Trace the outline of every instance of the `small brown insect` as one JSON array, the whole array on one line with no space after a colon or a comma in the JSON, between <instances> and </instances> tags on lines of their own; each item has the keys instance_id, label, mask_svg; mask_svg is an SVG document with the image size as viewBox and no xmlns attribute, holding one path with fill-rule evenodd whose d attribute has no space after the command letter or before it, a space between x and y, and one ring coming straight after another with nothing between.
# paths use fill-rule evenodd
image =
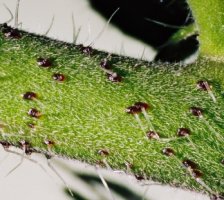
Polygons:
<instances>
[{"instance_id":1,"label":"small brown insect","mask_svg":"<svg viewBox=\"0 0 224 200\"><path fill-rule=\"evenodd\" d=\"M204 174L200 171L196 169L193 169L192 172L192 176L197 179L201 178L203 175Z\"/></svg>"},{"instance_id":2,"label":"small brown insect","mask_svg":"<svg viewBox=\"0 0 224 200\"><path fill-rule=\"evenodd\" d=\"M2 32L6 38L15 39L20 39L21 37L21 35L18 29L15 29L9 26L5 23L4 25L3 23L3 28Z\"/></svg>"},{"instance_id":3,"label":"small brown insect","mask_svg":"<svg viewBox=\"0 0 224 200\"><path fill-rule=\"evenodd\" d=\"M179 128L177 132L177 135L180 137L185 137L190 135L191 133L190 129L186 128Z\"/></svg>"},{"instance_id":4,"label":"small brown insect","mask_svg":"<svg viewBox=\"0 0 224 200\"><path fill-rule=\"evenodd\" d=\"M125 109L125 112L129 114L136 114L141 113L141 108L134 106L129 106L129 107Z\"/></svg>"},{"instance_id":5,"label":"small brown insect","mask_svg":"<svg viewBox=\"0 0 224 200\"><path fill-rule=\"evenodd\" d=\"M201 90L207 91L211 89L210 86L207 81L201 80L197 82L197 88Z\"/></svg>"},{"instance_id":6,"label":"small brown insect","mask_svg":"<svg viewBox=\"0 0 224 200\"><path fill-rule=\"evenodd\" d=\"M29 147L25 148L25 153L26 155L30 155L35 152L35 150Z\"/></svg>"},{"instance_id":7,"label":"small brown insect","mask_svg":"<svg viewBox=\"0 0 224 200\"><path fill-rule=\"evenodd\" d=\"M149 104L142 102L137 102L133 105L136 106L138 108L147 110L148 108L149 110Z\"/></svg>"},{"instance_id":8,"label":"small brown insect","mask_svg":"<svg viewBox=\"0 0 224 200\"><path fill-rule=\"evenodd\" d=\"M25 140L22 140L18 142L20 146L20 147L24 148L22 147L26 147L30 146L30 143L29 142Z\"/></svg>"},{"instance_id":9,"label":"small brown insect","mask_svg":"<svg viewBox=\"0 0 224 200\"><path fill-rule=\"evenodd\" d=\"M37 98L37 94L33 92L25 92L27 93L23 94L23 99L28 100L35 100L33 99Z\"/></svg>"},{"instance_id":10,"label":"small brown insect","mask_svg":"<svg viewBox=\"0 0 224 200\"><path fill-rule=\"evenodd\" d=\"M86 47L82 45L78 45L77 47L81 50L81 52L89 56L93 53L93 48L90 46L86 46Z\"/></svg>"},{"instance_id":11,"label":"small brown insect","mask_svg":"<svg viewBox=\"0 0 224 200\"><path fill-rule=\"evenodd\" d=\"M53 65L52 60L48 58L43 58L41 57L37 59L37 64L42 67L47 68L52 66Z\"/></svg>"},{"instance_id":12,"label":"small brown insect","mask_svg":"<svg viewBox=\"0 0 224 200\"><path fill-rule=\"evenodd\" d=\"M215 102L216 104L217 101L215 96L211 89L211 87L207 81L206 81L201 80L197 82L197 88L204 91L207 91L210 97L212 98L213 102Z\"/></svg>"},{"instance_id":13,"label":"small brown insect","mask_svg":"<svg viewBox=\"0 0 224 200\"><path fill-rule=\"evenodd\" d=\"M52 77L55 81L62 82L65 80L65 76L64 75L59 73L55 73L55 75L54 73Z\"/></svg>"},{"instance_id":14,"label":"small brown insect","mask_svg":"<svg viewBox=\"0 0 224 200\"><path fill-rule=\"evenodd\" d=\"M13 29L9 32L4 34L5 36L5 37L13 39L20 39L21 37L20 33L17 29Z\"/></svg>"},{"instance_id":15,"label":"small brown insect","mask_svg":"<svg viewBox=\"0 0 224 200\"><path fill-rule=\"evenodd\" d=\"M102 156L108 156L109 155L109 151L106 149L102 149L98 151L98 154Z\"/></svg>"},{"instance_id":16,"label":"small brown insect","mask_svg":"<svg viewBox=\"0 0 224 200\"><path fill-rule=\"evenodd\" d=\"M202 117L203 115L203 110L201 108L197 107L192 107L191 106L190 111L194 116L198 117Z\"/></svg>"},{"instance_id":17,"label":"small brown insect","mask_svg":"<svg viewBox=\"0 0 224 200\"><path fill-rule=\"evenodd\" d=\"M107 77L109 81L119 83L117 82L122 82L122 77L116 73L107 73Z\"/></svg>"},{"instance_id":18,"label":"small brown insect","mask_svg":"<svg viewBox=\"0 0 224 200\"><path fill-rule=\"evenodd\" d=\"M32 153L31 150L31 146L29 142L24 140L22 140L17 143L19 143L19 147L25 151L25 154L30 155Z\"/></svg>"},{"instance_id":19,"label":"small brown insect","mask_svg":"<svg viewBox=\"0 0 224 200\"><path fill-rule=\"evenodd\" d=\"M103 69L107 69L107 70L111 69L111 67L108 60L107 59L103 59L100 63L100 65Z\"/></svg>"},{"instance_id":20,"label":"small brown insect","mask_svg":"<svg viewBox=\"0 0 224 200\"><path fill-rule=\"evenodd\" d=\"M138 114L143 112L143 113L145 117L145 113L144 111L146 110L141 110L143 109L139 106L135 106L135 105L133 106L129 106L128 109L127 107L125 111L126 113L134 115L134 116L136 120L143 132L145 132L145 129Z\"/></svg>"},{"instance_id":21,"label":"small brown insect","mask_svg":"<svg viewBox=\"0 0 224 200\"><path fill-rule=\"evenodd\" d=\"M171 156L175 155L175 153L173 149L171 148L164 148L162 151L163 154L167 156Z\"/></svg>"},{"instance_id":22,"label":"small brown insect","mask_svg":"<svg viewBox=\"0 0 224 200\"><path fill-rule=\"evenodd\" d=\"M145 180L145 178L141 175L135 175L135 178L140 181Z\"/></svg>"},{"instance_id":23,"label":"small brown insect","mask_svg":"<svg viewBox=\"0 0 224 200\"><path fill-rule=\"evenodd\" d=\"M150 139L154 139L159 140L160 138L159 134L157 132L153 131L148 131L150 132L146 132L148 133L146 134L149 140Z\"/></svg>"},{"instance_id":24,"label":"small brown insect","mask_svg":"<svg viewBox=\"0 0 224 200\"><path fill-rule=\"evenodd\" d=\"M37 109L33 108L32 108L28 111L28 115L35 118L39 118L41 115L41 114Z\"/></svg>"},{"instance_id":25,"label":"small brown insect","mask_svg":"<svg viewBox=\"0 0 224 200\"><path fill-rule=\"evenodd\" d=\"M46 140L48 139L44 140L44 144L50 147L56 144L55 143L55 142L51 140Z\"/></svg>"},{"instance_id":26,"label":"small brown insect","mask_svg":"<svg viewBox=\"0 0 224 200\"><path fill-rule=\"evenodd\" d=\"M5 141L0 141L0 143L3 147L4 149L8 149L11 145L9 142Z\"/></svg>"},{"instance_id":27,"label":"small brown insect","mask_svg":"<svg viewBox=\"0 0 224 200\"><path fill-rule=\"evenodd\" d=\"M197 169L198 167L198 165L194 162L188 159L184 159L186 160L182 160L184 161L182 162L184 167L192 169Z\"/></svg>"}]
</instances>

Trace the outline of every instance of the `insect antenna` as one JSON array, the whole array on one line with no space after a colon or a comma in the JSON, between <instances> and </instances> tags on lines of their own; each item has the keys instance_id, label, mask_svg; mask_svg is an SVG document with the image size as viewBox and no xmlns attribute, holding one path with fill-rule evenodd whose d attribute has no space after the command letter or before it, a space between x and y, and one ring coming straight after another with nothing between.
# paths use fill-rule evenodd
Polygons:
<instances>
[{"instance_id":1,"label":"insect antenna","mask_svg":"<svg viewBox=\"0 0 224 200\"><path fill-rule=\"evenodd\" d=\"M191 114L194 116L199 118L199 121L200 119L217 138L218 139L221 141L223 141L224 140L223 136L219 133L211 126L209 122L205 117L203 113L204 112L203 109L202 109L198 107L191 107L190 110Z\"/></svg>"},{"instance_id":2,"label":"insect antenna","mask_svg":"<svg viewBox=\"0 0 224 200\"><path fill-rule=\"evenodd\" d=\"M197 82L197 88L203 91L207 91L209 95L215 104L217 102L216 98L213 92L212 91L212 87L207 81L201 80Z\"/></svg>"},{"instance_id":3,"label":"insect antenna","mask_svg":"<svg viewBox=\"0 0 224 200\"><path fill-rule=\"evenodd\" d=\"M163 154L168 157L173 157L180 165L184 167L189 176L193 179L205 189L211 194L213 195L214 194L216 195L214 191L202 180L203 174L198 168L198 165L192 161L188 159L181 160L176 154L176 153L173 149L168 147L169 148L164 148L162 151Z\"/></svg>"}]
</instances>

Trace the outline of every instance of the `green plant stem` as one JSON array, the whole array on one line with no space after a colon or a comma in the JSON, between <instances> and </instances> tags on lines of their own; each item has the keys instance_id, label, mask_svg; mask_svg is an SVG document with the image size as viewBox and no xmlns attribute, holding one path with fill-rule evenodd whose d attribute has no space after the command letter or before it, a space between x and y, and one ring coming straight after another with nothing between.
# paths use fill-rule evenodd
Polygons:
<instances>
[{"instance_id":1,"label":"green plant stem","mask_svg":"<svg viewBox=\"0 0 224 200\"><path fill-rule=\"evenodd\" d=\"M200 35L201 51L203 54L214 57L217 57L223 60L224 50L224 42L223 38L224 34L224 5L222 0L188 0L194 16L198 25Z\"/></svg>"},{"instance_id":2,"label":"green plant stem","mask_svg":"<svg viewBox=\"0 0 224 200\"><path fill-rule=\"evenodd\" d=\"M123 81L119 83L111 83L100 66L100 61L107 57L107 53L96 51L90 56L83 54L77 46L23 32L21 40L6 39L0 32L0 100L1 104L0 113L1 140L6 140L16 145L20 140L24 139L30 142L32 146L45 151L50 149L42 142L46 139L52 140L55 144L51 149L53 153L87 162L94 165L104 158L112 169L126 170L125 163L133 163L132 174L143 174L147 177L162 182L198 190L204 190L190 176L186 176L185 172L175 158L164 156L161 152L163 148L169 147L173 148L179 160L186 158L194 160L199 166L204 175L202 180L214 191L223 192L224 169L220 161L223 155L223 141L217 140L216 136L203 121L190 114L189 110L190 106L198 106L204 109L205 119L216 132L223 136L224 104L223 94L224 80L224 72L223 63L215 62L200 56L197 62L187 67L174 64L149 63L115 55L112 55L112 70L123 77ZM138 116L145 130L144 134L135 117L124 112L126 108L140 101L148 103L151 107L147 111L150 117L150 122L162 138L176 138L177 129L181 127L187 127L191 129L191 140L200 151L200 155L187 139L169 140L165 143L158 140L150 140L145 136L150 124L142 113ZM196 89L196 84L200 79L209 81L213 87L212 90L218 102L214 103L207 92ZM37 65L37 57L54 58L53 66L49 68L42 68ZM22 99L21 95L28 91L37 92L37 100L30 101ZM30 117L27 113L30 108L37 108L43 115L38 119ZM63 73L66 78L63 83L59 83L52 79L53 73ZM97 152L101 149L109 149L109 155L105 157L100 156ZM28 123L34 123L35 129L28 127Z\"/></svg>"}]
</instances>

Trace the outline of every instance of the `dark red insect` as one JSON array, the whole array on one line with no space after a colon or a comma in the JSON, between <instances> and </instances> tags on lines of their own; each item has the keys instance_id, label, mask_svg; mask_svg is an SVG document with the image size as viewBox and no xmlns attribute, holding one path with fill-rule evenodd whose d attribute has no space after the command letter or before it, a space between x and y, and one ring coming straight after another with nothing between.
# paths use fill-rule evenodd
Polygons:
<instances>
[{"instance_id":1,"label":"dark red insect","mask_svg":"<svg viewBox=\"0 0 224 200\"><path fill-rule=\"evenodd\" d=\"M32 154L33 150L32 151L31 146L29 142L24 140L20 140L22 141L19 141L19 147L25 151L25 154L30 155Z\"/></svg>"},{"instance_id":2,"label":"dark red insect","mask_svg":"<svg viewBox=\"0 0 224 200\"><path fill-rule=\"evenodd\" d=\"M107 70L111 69L111 67L108 60L107 59L103 59L100 63L100 66L104 69L109 69Z\"/></svg>"},{"instance_id":3,"label":"dark red insect","mask_svg":"<svg viewBox=\"0 0 224 200\"><path fill-rule=\"evenodd\" d=\"M128 106L130 107L126 108L125 112L129 114L136 114L141 113L141 108L134 106Z\"/></svg>"},{"instance_id":4,"label":"dark red insect","mask_svg":"<svg viewBox=\"0 0 224 200\"><path fill-rule=\"evenodd\" d=\"M21 148L25 147L29 147L30 145L30 143L29 142L25 140L22 140L18 142L20 147L23 147Z\"/></svg>"},{"instance_id":5,"label":"dark red insect","mask_svg":"<svg viewBox=\"0 0 224 200\"><path fill-rule=\"evenodd\" d=\"M180 137L185 137L190 135L191 133L190 129L186 128L179 128L177 132L177 135Z\"/></svg>"},{"instance_id":6,"label":"dark red insect","mask_svg":"<svg viewBox=\"0 0 224 200\"><path fill-rule=\"evenodd\" d=\"M31 155L34 151L35 153L35 150L31 148L31 144L25 140L23 140L19 141L19 143L20 148L22 148L25 152L26 155Z\"/></svg>"},{"instance_id":7,"label":"dark red insect","mask_svg":"<svg viewBox=\"0 0 224 200\"><path fill-rule=\"evenodd\" d=\"M8 149L11 145L9 142L5 141L0 141L0 143L3 147L4 149Z\"/></svg>"},{"instance_id":8,"label":"dark red insect","mask_svg":"<svg viewBox=\"0 0 224 200\"><path fill-rule=\"evenodd\" d=\"M35 152L37 152L35 150L29 147L28 147L26 148L25 149L25 153L26 155L30 155Z\"/></svg>"},{"instance_id":9,"label":"dark red insect","mask_svg":"<svg viewBox=\"0 0 224 200\"><path fill-rule=\"evenodd\" d=\"M142 102L137 102L133 105L136 106L138 108L147 110L148 108L149 110L149 104Z\"/></svg>"},{"instance_id":10,"label":"dark red insect","mask_svg":"<svg viewBox=\"0 0 224 200\"><path fill-rule=\"evenodd\" d=\"M52 66L53 65L52 60L48 58L43 58L41 57L37 59L37 64L42 67L47 68Z\"/></svg>"},{"instance_id":11,"label":"dark red insect","mask_svg":"<svg viewBox=\"0 0 224 200\"><path fill-rule=\"evenodd\" d=\"M210 86L207 81L205 81L201 80L197 82L197 88L201 90L207 91L210 90Z\"/></svg>"},{"instance_id":12,"label":"dark red insect","mask_svg":"<svg viewBox=\"0 0 224 200\"><path fill-rule=\"evenodd\" d=\"M203 115L203 110L201 108L197 107L192 107L191 106L190 111L194 116L198 117L202 117Z\"/></svg>"},{"instance_id":13,"label":"dark red insect","mask_svg":"<svg viewBox=\"0 0 224 200\"><path fill-rule=\"evenodd\" d=\"M89 56L93 53L93 48L90 46L86 46L86 47L82 45L80 45L78 46L82 53L83 53Z\"/></svg>"},{"instance_id":14,"label":"dark red insect","mask_svg":"<svg viewBox=\"0 0 224 200\"><path fill-rule=\"evenodd\" d=\"M41 115L41 114L37 109L33 108L32 108L28 111L28 115L35 118L39 118Z\"/></svg>"},{"instance_id":15,"label":"dark red insect","mask_svg":"<svg viewBox=\"0 0 224 200\"><path fill-rule=\"evenodd\" d=\"M107 76L108 80L112 82L117 82L115 83L119 82L122 82L122 77L116 73L109 73L111 74L107 73Z\"/></svg>"},{"instance_id":16,"label":"dark red insect","mask_svg":"<svg viewBox=\"0 0 224 200\"><path fill-rule=\"evenodd\" d=\"M171 148L164 148L162 151L163 154L167 156L171 156L175 155L175 153L173 149Z\"/></svg>"},{"instance_id":17,"label":"dark red insect","mask_svg":"<svg viewBox=\"0 0 224 200\"><path fill-rule=\"evenodd\" d=\"M37 98L37 94L33 92L25 92L27 93L23 94L23 99L28 100L35 100L33 99Z\"/></svg>"},{"instance_id":18,"label":"dark red insect","mask_svg":"<svg viewBox=\"0 0 224 200\"><path fill-rule=\"evenodd\" d=\"M13 29L15 28L9 27L6 23L2 25L4 26L3 27L2 32L6 38L15 39L20 39L21 37L21 35L18 29Z\"/></svg>"},{"instance_id":19,"label":"dark red insect","mask_svg":"<svg viewBox=\"0 0 224 200\"><path fill-rule=\"evenodd\" d=\"M59 73L55 73L55 75L54 73L52 77L55 81L62 82L65 80L65 76L64 75Z\"/></svg>"},{"instance_id":20,"label":"dark red insect","mask_svg":"<svg viewBox=\"0 0 224 200\"><path fill-rule=\"evenodd\" d=\"M197 169L198 167L198 165L194 162L188 159L184 159L186 160L182 160L184 161L182 162L184 167L193 169Z\"/></svg>"},{"instance_id":21,"label":"dark red insect","mask_svg":"<svg viewBox=\"0 0 224 200\"><path fill-rule=\"evenodd\" d=\"M108 156L109 155L109 151L106 149L102 149L98 151L98 154L102 156Z\"/></svg>"},{"instance_id":22,"label":"dark red insect","mask_svg":"<svg viewBox=\"0 0 224 200\"><path fill-rule=\"evenodd\" d=\"M48 139L44 140L44 144L50 147L56 144L55 143L55 142L51 140L46 140Z\"/></svg>"},{"instance_id":23,"label":"dark red insect","mask_svg":"<svg viewBox=\"0 0 224 200\"><path fill-rule=\"evenodd\" d=\"M146 132L148 133L146 134L149 140L150 139L154 139L158 140L160 137L158 133L154 131L148 131L150 132Z\"/></svg>"},{"instance_id":24,"label":"dark red insect","mask_svg":"<svg viewBox=\"0 0 224 200\"><path fill-rule=\"evenodd\" d=\"M140 181L145 180L145 178L141 175L135 175L135 178Z\"/></svg>"},{"instance_id":25,"label":"dark red insect","mask_svg":"<svg viewBox=\"0 0 224 200\"><path fill-rule=\"evenodd\" d=\"M21 37L21 36L18 30L16 29L12 29L11 31L4 34L5 36L5 37L13 39L20 39Z\"/></svg>"},{"instance_id":26,"label":"dark red insect","mask_svg":"<svg viewBox=\"0 0 224 200\"><path fill-rule=\"evenodd\" d=\"M200 171L196 169L193 169L192 172L192 176L197 179L202 177L203 175L204 174Z\"/></svg>"}]
</instances>

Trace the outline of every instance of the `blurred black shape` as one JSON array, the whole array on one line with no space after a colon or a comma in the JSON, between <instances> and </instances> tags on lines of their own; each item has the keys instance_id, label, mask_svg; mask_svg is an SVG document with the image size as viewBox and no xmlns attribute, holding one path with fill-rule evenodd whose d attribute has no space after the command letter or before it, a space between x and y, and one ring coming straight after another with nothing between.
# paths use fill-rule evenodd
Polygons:
<instances>
[{"instance_id":1,"label":"blurred black shape","mask_svg":"<svg viewBox=\"0 0 224 200\"><path fill-rule=\"evenodd\" d=\"M136 193L125 186L109 180L106 180L108 186L112 192L113 193L115 193L122 197L124 198L122 199L133 200L142 200L142 196L141 196L137 194ZM87 182L92 185L96 184L100 184L102 185L101 179L100 178L95 176L96 175L82 174L76 174L76 176L77 176L85 182L87 183Z\"/></svg>"},{"instance_id":2,"label":"blurred black shape","mask_svg":"<svg viewBox=\"0 0 224 200\"><path fill-rule=\"evenodd\" d=\"M176 28L188 25L194 22L192 14L186 0L126 0L90 0L92 7L102 14L108 20L112 14L118 8L120 8L118 12L114 16L111 21L112 24L116 25L119 29L128 34L141 40L146 43L151 45L156 48L157 48L167 42L172 35L180 29ZM168 27L152 21L157 21L166 24L172 25L172 27Z\"/></svg>"},{"instance_id":3,"label":"blurred black shape","mask_svg":"<svg viewBox=\"0 0 224 200\"><path fill-rule=\"evenodd\" d=\"M71 199L78 200L89 200L87 199L81 195L74 192L75 191L70 191L74 194L73 195L72 197L71 194L69 190L67 189L65 189L65 191L66 195L70 197Z\"/></svg>"},{"instance_id":4,"label":"blurred black shape","mask_svg":"<svg viewBox=\"0 0 224 200\"><path fill-rule=\"evenodd\" d=\"M167 62L177 62L181 61L197 52L199 48L199 43L197 39L197 35L192 35L176 43L172 43L172 42L162 48L160 48L158 53L155 59L156 61Z\"/></svg>"},{"instance_id":5,"label":"blurred black shape","mask_svg":"<svg viewBox=\"0 0 224 200\"><path fill-rule=\"evenodd\" d=\"M161 48L164 44L168 43L170 38L178 31L185 26L189 25L194 23L194 19L191 11L186 0L118 0L89 0L92 7L97 11L107 20L108 20L115 11L120 8L115 14L110 22L117 27L123 32L131 36L140 40L149 45L150 45L159 51L158 57L162 61L173 61L171 60L179 61L188 56L190 52L195 52L197 49L197 45L194 44L198 42L196 37L189 38L183 43L178 44L178 47L174 44ZM172 59L170 55L166 58L164 53L168 49L175 53ZM182 51L181 47L187 48L188 51L184 50L180 55L180 57L178 57L177 49ZM191 43L186 45L187 40ZM194 51L195 46L196 50ZM186 56L183 54L186 53Z\"/></svg>"}]
</instances>

